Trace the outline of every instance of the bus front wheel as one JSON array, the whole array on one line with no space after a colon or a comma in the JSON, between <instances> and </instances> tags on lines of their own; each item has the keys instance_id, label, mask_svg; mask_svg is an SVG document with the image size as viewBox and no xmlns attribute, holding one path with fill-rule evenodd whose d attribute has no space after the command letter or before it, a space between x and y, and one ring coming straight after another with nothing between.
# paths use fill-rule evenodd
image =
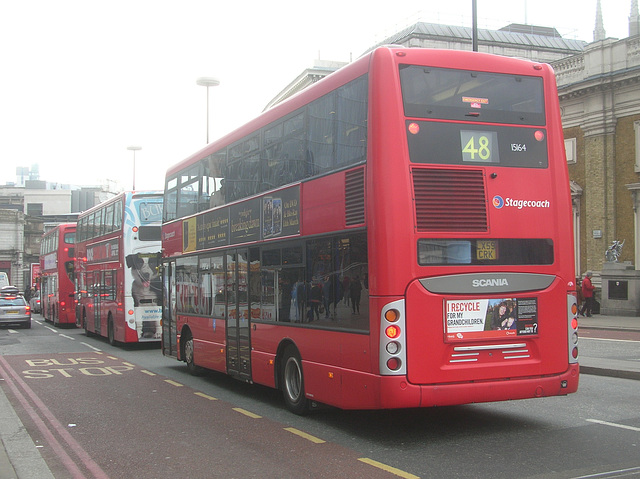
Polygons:
<instances>
[{"instance_id":1,"label":"bus front wheel","mask_svg":"<svg viewBox=\"0 0 640 479\"><path fill-rule=\"evenodd\" d=\"M304 415L308 413L310 409L310 401L305 397L304 380L301 358L297 350L294 346L288 346L285 350L283 357L281 385L286 406L291 412L300 415Z\"/></svg>"}]
</instances>

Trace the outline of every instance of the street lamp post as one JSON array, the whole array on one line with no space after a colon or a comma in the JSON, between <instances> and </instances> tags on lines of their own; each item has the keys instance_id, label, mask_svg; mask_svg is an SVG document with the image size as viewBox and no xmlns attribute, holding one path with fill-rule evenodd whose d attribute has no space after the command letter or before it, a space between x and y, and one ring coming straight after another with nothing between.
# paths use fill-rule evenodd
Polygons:
<instances>
[{"instance_id":1,"label":"street lamp post","mask_svg":"<svg viewBox=\"0 0 640 479\"><path fill-rule=\"evenodd\" d=\"M201 77L196 80L197 85L201 86L205 86L207 90L207 129L206 136L207 140L206 141L208 145L209 141L209 87L214 87L220 85L220 81L214 77Z\"/></svg>"},{"instance_id":2,"label":"street lamp post","mask_svg":"<svg viewBox=\"0 0 640 479\"><path fill-rule=\"evenodd\" d=\"M135 152L142 149L142 147L140 146L128 146L127 149L133 151L133 181L132 190L135 191Z\"/></svg>"}]
</instances>

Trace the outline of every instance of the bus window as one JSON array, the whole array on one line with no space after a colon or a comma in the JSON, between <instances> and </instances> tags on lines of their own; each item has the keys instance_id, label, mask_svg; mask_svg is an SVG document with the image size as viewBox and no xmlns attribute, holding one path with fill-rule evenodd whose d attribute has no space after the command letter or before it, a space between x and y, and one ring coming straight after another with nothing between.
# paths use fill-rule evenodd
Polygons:
<instances>
[{"instance_id":1,"label":"bus window","mask_svg":"<svg viewBox=\"0 0 640 479\"><path fill-rule=\"evenodd\" d=\"M427 67L412 65L400 65L400 77L406 117L424 118L536 125L545 125L542 78L463 70Z\"/></svg>"},{"instance_id":2,"label":"bus window","mask_svg":"<svg viewBox=\"0 0 640 479\"><path fill-rule=\"evenodd\" d=\"M367 125L367 77L363 77L337 90L337 108L338 116L337 147L336 156L338 165L344 165L355 164L366 160Z\"/></svg>"},{"instance_id":3,"label":"bus window","mask_svg":"<svg viewBox=\"0 0 640 479\"><path fill-rule=\"evenodd\" d=\"M308 109L309 115L308 147L315 174L320 174L330 170L333 166L335 135L334 130L336 113L335 100L335 94L331 94L323 97L310 104Z\"/></svg>"}]
</instances>

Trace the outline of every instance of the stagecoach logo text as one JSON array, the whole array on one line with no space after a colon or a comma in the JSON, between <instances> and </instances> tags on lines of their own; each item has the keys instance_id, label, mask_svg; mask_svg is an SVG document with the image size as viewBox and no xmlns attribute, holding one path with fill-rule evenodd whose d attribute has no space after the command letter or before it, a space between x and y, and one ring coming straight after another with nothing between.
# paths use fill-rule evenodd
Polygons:
<instances>
[{"instance_id":1,"label":"stagecoach logo text","mask_svg":"<svg viewBox=\"0 0 640 479\"><path fill-rule=\"evenodd\" d=\"M507 198L503 198L499 195L493 196L492 203L496 209L500 209L504 207L510 207L519 209L528 208L550 208L550 204L549 200L531 200Z\"/></svg>"},{"instance_id":2,"label":"stagecoach logo text","mask_svg":"<svg viewBox=\"0 0 640 479\"><path fill-rule=\"evenodd\" d=\"M472 286L477 288L480 287L485 287L506 286L510 286L506 278L499 278L497 279L474 279L472 282Z\"/></svg>"}]
</instances>

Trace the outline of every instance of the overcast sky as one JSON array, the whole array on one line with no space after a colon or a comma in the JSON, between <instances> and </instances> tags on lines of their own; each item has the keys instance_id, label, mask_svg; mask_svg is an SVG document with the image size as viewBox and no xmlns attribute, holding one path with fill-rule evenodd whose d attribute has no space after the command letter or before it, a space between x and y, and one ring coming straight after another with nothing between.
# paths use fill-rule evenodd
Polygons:
<instances>
[{"instance_id":1,"label":"overcast sky","mask_svg":"<svg viewBox=\"0 0 640 479\"><path fill-rule=\"evenodd\" d=\"M259 114L268 102L316 59L344 61L357 58L364 50L418 21L471 27L471 0L428 0L403 2L383 0L324 0L316 3L290 0L257 1L195 0L0 0L0 184L16 181L15 167L39 164L41 180L92 186L112 179L121 188L132 188L133 154L126 146L137 145L143 148L136 153L136 189L162 189L165 170L206 145L206 88L195 85L199 76L216 76L222 84L210 90L210 142ZM478 0L478 27L496 29L513 22L555 27L564 37L591 42L595 25L596 0ZM628 37L628 20L632 0L601 0L606 36L618 38Z\"/></svg>"}]
</instances>

